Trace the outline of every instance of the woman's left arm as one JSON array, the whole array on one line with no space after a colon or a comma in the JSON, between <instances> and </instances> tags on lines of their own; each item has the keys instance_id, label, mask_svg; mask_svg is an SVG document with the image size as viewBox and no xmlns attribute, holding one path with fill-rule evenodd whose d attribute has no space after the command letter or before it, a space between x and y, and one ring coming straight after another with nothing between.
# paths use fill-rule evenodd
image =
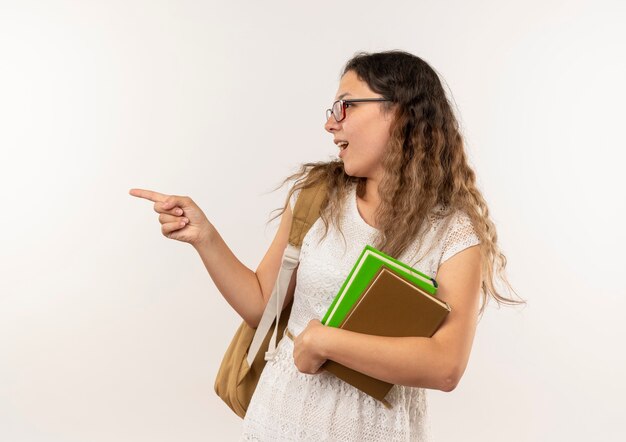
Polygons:
<instances>
[{"instance_id":1,"label":"woman's left arm","mask_svg":"<svg viewBox=\"0 0 626 442\"><path fill-rule=\"evenodd\" d=\"M450 392L456 387L467 366L476 328L480 296L481 270L480 245L476 245L459 252L441 265L437 273L438 288L437 297L450 305L451 310L442 325L431 338L419 337L386 337L369 335L325 326L318 320L312 320L295 339L294 358L297 367L302 373L316 374L325 360L330 359L372 377L394 384L434 389Z\"/></svg>"}]
</instances>

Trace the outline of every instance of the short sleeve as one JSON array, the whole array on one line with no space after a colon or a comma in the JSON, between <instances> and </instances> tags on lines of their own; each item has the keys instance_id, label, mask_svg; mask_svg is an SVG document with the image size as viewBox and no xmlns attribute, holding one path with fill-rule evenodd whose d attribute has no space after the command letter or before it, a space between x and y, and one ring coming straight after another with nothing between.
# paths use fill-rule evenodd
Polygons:
<instances>
[{"instance_id":1,"label":"short sleeve","mask_svg":"<svg viewBox=\"0 0 626 442\"><path fill-rule=\"evenodd\" d=\"M480 240L469 217L464 212L460 211L455 214L455 219L451 222L443 244L441 257L440 260L440 265L456 254L469 247L479 244Z\"/></svg>"}]
</instances>

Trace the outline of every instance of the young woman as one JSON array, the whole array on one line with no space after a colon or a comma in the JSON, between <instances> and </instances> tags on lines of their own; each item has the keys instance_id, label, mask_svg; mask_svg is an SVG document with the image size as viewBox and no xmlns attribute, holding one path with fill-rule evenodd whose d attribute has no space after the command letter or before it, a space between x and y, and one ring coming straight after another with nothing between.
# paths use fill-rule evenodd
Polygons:
<instances>
[{"instance_id":1,"label":"young woman","mask_svg":"<svg viewBox=\"0 0 626 442\"><path fill-rule=\"evenodd\" d=\"M295 180L289 191L277 234L255 273L247 268L234 256L205 215L190 198L132 188L130 194L152 200L165 236L194 245L221 294L250 326L257 326L278 274L289 233L294 203L301 189L322 181L331 189L320 218L307 233L302 246L299 265L292 278L286 297L294 300L287 328L296 339L281 339L275 359L267 362L245 416L242 440L416 441L429 439L426 388L450 392L458 385L467 365L478 320L489 298L508 304L522 303L499 294L494 285L496 272L509 288L504 271L507 261L498 248L496 230L467 160L458 124L437 74L425 61L407 52L357 53L344 67L333 106L328 110L325 127L340 151L336 161L303 164L301 170L283 181ZM448 303L452 311L432 338L410 337L393 338L367 335L324 326L320 321L366 243L437 279L439 286L437 296ZM395 385L387 396L391 409L320 368L328 359Z\"/></svg>"}]
</instances>

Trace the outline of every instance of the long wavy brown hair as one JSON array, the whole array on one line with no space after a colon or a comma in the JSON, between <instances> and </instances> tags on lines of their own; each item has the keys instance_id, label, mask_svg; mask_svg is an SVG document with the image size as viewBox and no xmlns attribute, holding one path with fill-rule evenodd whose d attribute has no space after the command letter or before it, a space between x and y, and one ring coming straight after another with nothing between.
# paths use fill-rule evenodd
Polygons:
<instances>
[{"instance_id":1,"label":"long wavy brown hair","mask_svg":"<svg viewBox=\"0 0 626 442\"><path fill-rule=\"evenodd\" d=\"M429 217L437 216L450 219L449 214L462 210L468 215L480 240L483 279L481 283L482 303L479 313L480 318L491 296L499 304L526 304L521 298L517 300L504 296L495 286L495 276L499 277L504 286L514 293L505 273L507 261L497 244L497 231L489 215L488 207L476 184L475 174L468 163L459 126L437 73L421 58L403 51L387 51L375 53L359 52L345 64L340 76L351 70L375 92L390 100L383 103L382 112L395 112L395 117L390 129L390 141L382 162L384 173L378 188L380 203L374 215L378 232L373 246L391 256L399 257L416 238L422 243ZM275 190L294 180L282 210L267 222L281 215L286 209L293 192L325 182L329 191L321 213L325 229L324 238L328 232L329 222L339 227L339 219L349 189L356 183L358 197L364 197L366 178L352 177L345 173L342 160L301 163L299 171L285 178Z\"/></svg>"}]
</instances>

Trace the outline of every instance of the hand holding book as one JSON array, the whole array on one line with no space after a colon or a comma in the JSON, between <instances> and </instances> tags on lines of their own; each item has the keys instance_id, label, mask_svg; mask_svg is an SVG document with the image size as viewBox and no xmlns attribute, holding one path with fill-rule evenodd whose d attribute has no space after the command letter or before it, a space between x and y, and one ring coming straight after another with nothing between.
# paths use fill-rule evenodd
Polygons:
<instances>
[{"instance_id":1,"label":"hand holding book","mask_svg":"<svg viewBox=\"0 0 626 442\"><path fill-rule=\"evenodd\" d=\"M294 345L293 356L294 362L299 372L307 374L317 374L323 370L322 366L327 360L323 355L321 350L322 334L328 331L326 327L317 319L312 319L298 336L293 336L287 327L284 332L290 339L294 341Z\"/></svg>"}]
</instances>

